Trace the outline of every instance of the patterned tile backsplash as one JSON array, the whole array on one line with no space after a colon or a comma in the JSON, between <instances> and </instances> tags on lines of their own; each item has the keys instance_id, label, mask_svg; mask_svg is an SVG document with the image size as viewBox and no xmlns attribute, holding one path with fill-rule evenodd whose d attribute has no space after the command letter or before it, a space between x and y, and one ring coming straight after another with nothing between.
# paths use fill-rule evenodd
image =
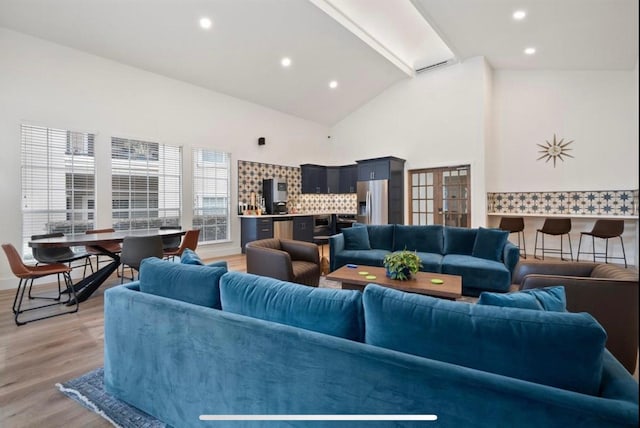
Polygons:
<instances>
[{"instance_id":1,"label":"patterned tile backsplash","mask_svg":"<svg viewBox=\"0 0 640 428\"><path fill-rule=\"evenodd\" d=\"M272 178L286 178L288 185L288 196L290 209L299 207L299 212L304 213L326 212L341 213L356 213L356 194L301 194L301 171L299 167L294 167L239 160L237 168L238 180L238 204L249 204L251 192L255 192L258 199L262 198L262 180Z\"/></svg>"},{"instance_id":2,"label":"patterned tile backsplash","mask_svg":"<svg viewBox=\"0 0 640 428\"><path fill-rule=\"evenodd\" d=\"M518 192L488 193L488 213L493 214L497 213L538 214L544 215L549 214L582 215L595 216L599 215L608 216L629 216L638 215L638 189L634 190L598 191L537 192Z\"/></svg>"}]
</instances>

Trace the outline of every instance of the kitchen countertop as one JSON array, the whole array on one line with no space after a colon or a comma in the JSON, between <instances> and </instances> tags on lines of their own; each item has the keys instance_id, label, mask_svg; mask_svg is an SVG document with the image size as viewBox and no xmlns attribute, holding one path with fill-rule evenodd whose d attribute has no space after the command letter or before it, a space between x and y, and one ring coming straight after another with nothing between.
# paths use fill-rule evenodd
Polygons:
<instances>
[{"instance_id":1,"label":"kitchen countertop","mask_svg":"<svg viewBox=\"0 0 640 428\"><path fill-rule=\"evenodd\" d=\"M243 218L271 218L292 217L308 216L325 215L331 215L335 214L340 215L344 214L345 215L356 215L356 213L346 213L324 212L314 212L310 213L302 213L282 214L268 215L270 214L256 215L238 215L238 217Z\"/></svg>"}]
</instances>

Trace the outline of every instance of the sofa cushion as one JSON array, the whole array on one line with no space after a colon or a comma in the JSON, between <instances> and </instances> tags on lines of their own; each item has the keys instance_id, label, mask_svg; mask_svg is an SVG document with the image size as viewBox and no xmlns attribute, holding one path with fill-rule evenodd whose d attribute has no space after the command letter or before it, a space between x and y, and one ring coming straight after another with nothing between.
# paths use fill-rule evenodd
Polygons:
<instances>
[{"instance_id":1,"label":"sofa cushion","mask_svg":"<svg viewBox=\"0 0 640 428\"><path fill-rule=\"evenodd\" d=\"M381 250L373 249L371 250L345 250L335 255L335 266L340 267L350 263L358 265L375 266L382 268L384 257L392 252L385 250Z\"/></svg>"},{"instance_id":2,"label":"sofa cushion","mask_svg":"<svg viewBox=\"0 0 640 428\"><path fill-rule=\"evenodd\" d=\"M489 229L480 227L477 232L471 255L475 257L496 261L502 261L502 258L504 247L508 238L509 232L497 229Z\"/></svg>"},{"instance_id":3,"label":"sofa cushion","mask_svg":"<svg viewBox=\"0 0 640 428\"><path fill-rule=\"evenodd\" d=\"M444 254L450 254L471 255L475 244L475 240L477 232L477 229L464 228L458 227L444 227Z\"/></svg>"},{"instance_id":4,"label":"sofa cushion","mask_svg":"<svg viewBox=\"0 0 640 428\"><path fill-rule=\"evenodd\" d=\"M226 261L218 261L206 264L202 261L198 255L193 250L186 248L180 257L180 263L185 264L205 266L214 267L222 267L228 270L228 265Z\"/></svg>"},{"instance_id":5,"label":"sofa cushion","mask_svg":"<svg viewBox=\"0 0 640 428\"><path fill-rule=\"evenodd\" d=\"M353 227L349 228L345 228L342 232L344 236L344 242L346 250L369 250L370 248L369 236L366 227Z\"/></svg>"},{"instance_id":6,"label":"sofa cushion","mask_svg":"<svg viewBox=\"0 0 640 428\"><path fill-rule=\"evenodd\" d=\"M169 262L155 258L147 258L142 261L140 269L140 291L160 296L217 309L221 309L219 285L220 279L228 270L223 267L207 267Z\"/></svg>"},{"instance_id":7,"label":"sofa cushion","mask_svg":"<svg viewBox=\"0 0 640 428\"><path fill-rule=\"evenodd\" d=\"M422 265L421 271L426 272L441 273L443 257L440 253L434 253L416 252L416 255L421 259Z\"/></svg>"},{"instance_id":8,"label":"sofa cushion","mask_svg":"<svg viewBox=\"0 0 640 428\"><path fill-rule=\"evenodd\" d=\"M363 296L366 329L365 342L369 344L523 380L592 395L598 395L602 372L606 333L591 315L584 313L555 312L537 311L454 302L400 291L371 284L365 288Z\"/></svg>"},{"instance_id":9,"label":"sofa cushion","mask_svg":"<svg viewBox=\"0 0 640 428\"><path fill-rule=\"evenodd\" d=\"M447 254L443 257L442 268L442 273L462 276L463 294L468 295L478 295L480 291L476 293L468 289L488 290L508 292L511 284L511 275L508 269L503 263L479 258L468 255Z\"/></svg>"},{"instance_id":10,"label":"sofa cushion","mask_svg":"<svg viewBox=\"0 0 640 428\"><path fill-rule=\"evenodd\" d=\"M394 245L394 225L367 225L366 227L368 231L369 237L370 247L373 249L380 249L389 251L393 251Z\"/></svg>"},{"instance_id":11,"label":"sofa cushion","mask_svg":"<svg viewBox=\"0 0 640 428\"><path fill-rule=\"evenodd\" d=\"M444 243L443 226L439 225L416 226L400 225L395 225L394 238L394 251L401 251L405 249L412 251L440 254L444 254Z\"/></svg>"},{"instance_id":12,"label":"sofa cushion","mask_svg":"<svg viewBox=\"0 0 640 428\"><path fill-rule=\"evenodd\" d=\"M226 311L301 328L348 339L363 341L364 323L361 292L354 290L344 290L308 287L271 278L237 272L230 272L222 278L220 286L222 309Z\"/></svg>"},{"instance_id":13,"label":"sofa cushion","mask_svg":"<svg viewBox=\"0 0 640 428\"><path fill-rule=\"evenodd\" d=\"M505 307L563 312L566 312L566 298L564 286L555 286L536 289L524 290L512 293L500 293L482 292L477 303L483 305L489 305Z\"/></svg>"}]
</instances>

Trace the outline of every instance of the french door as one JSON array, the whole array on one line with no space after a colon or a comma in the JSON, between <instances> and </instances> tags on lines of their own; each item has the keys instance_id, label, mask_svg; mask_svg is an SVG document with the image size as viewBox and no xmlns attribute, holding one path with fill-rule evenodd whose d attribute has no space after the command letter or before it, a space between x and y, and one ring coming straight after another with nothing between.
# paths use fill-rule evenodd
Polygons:
<instances>
[{"instance_id":1,"label":"french door","mask_svg":"<svg viewBox=\"0 0 640 428\"><path fill-rule=\"evenodd\" d=\"M437 168L409 170L409 224L416 225L427 225L436 224L463 227L470 227L470 165L465 165Z\"/></svg>"}]
</instances>

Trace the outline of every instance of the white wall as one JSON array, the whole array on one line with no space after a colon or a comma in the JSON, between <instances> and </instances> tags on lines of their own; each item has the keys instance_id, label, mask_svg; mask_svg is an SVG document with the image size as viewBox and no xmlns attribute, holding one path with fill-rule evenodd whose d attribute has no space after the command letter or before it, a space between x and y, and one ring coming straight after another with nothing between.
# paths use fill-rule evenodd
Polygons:
<instances>
[{"instance_id":1,"label":"white wall","mask_svg":"<svg viewBox=\"0 0 640 428\"><path fill-rule=\"evenodd\" d=\"M493 139L488 145L491 154L487 159L487 190L491 192L609 190L638 189L638 98L637 71L521 71L497 70L494 74L493 109ZM552 140L555 132L557 139L574 140L569 153L575 157L558 162L554 169L552 162L536 161L540 154L538 145Z\"/></svg>"},{"instance_id":2,"label":"white wall","mask_svg":"<svg viewBox=\"0 0 640 428\"><path fill-rule=\"evenodd\" d=\"M490 70L483 58L477 57L461 63L419 74L416 78L399 82L335 125L330 132L334 157L344 162L391 155L407 160L406 170L464 164L471 164L472 217L471 224L475 227L486 224L486 201L484 155L488 106L487 98L491 82Z\"/></svg>"},{"instance_id":3,"label":"white wall","mask_svg":"<svg viewBox=\"0 0 640 428\"><path fill-rule=\"evenodd\" d=\"M130 137L183 145L184 168L183 199L187 208L191 199L191 147L211 148L230 152L232 160L232 207L237 206L235 199L237 193L236 168L238 160L250 160L294 166L307 162L329 162L329 155L325 149L328 132L326 127L228 96L123 65L15 32L0 28L0 140L2 147L0 162L0 195L4 205L0 213L0 242L9 242L19 247L21 241L20 142L20 124L24 123L96 133L97 184L97 227L111 227L110 136ZM240 252L239 223L232 210L232 242L199 248L204 256L233 254ZM17 286L3 255L0 259L0 288ZM183 227L189 227L192 215L188 207L183 214ZM266 146L257 146L258 137L266 137Z\"/></svg>"}]
</instances>

